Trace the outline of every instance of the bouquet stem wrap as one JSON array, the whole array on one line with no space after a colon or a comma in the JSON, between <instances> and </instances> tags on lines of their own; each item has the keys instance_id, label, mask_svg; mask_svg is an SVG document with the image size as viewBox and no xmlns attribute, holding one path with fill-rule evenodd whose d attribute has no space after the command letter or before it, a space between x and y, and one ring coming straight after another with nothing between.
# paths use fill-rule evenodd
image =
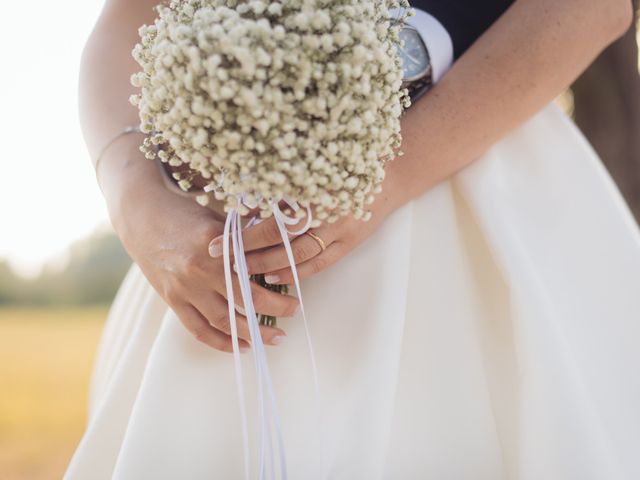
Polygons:
<instances>
[{"instance_id":1,"label":"bouquet stem wrap","mask_svg":"<svg viewBox=\"0 0 640 480\"><path fill-rule=\"evenodd\" d=\"M245 476L246 480L250 480L250 456L246 402L239 348L233 288L230 243L233 249L242 298L249 327L251 346L258 382L258 401L260 416L259 479L276 478L276 460L279 461L280 478L287 479L286 456L282 428L264 346L260 332L258 318L252 301L250 282L244 250L241 219L238 209L233 209L227 213L223 236L223 257L236 379L240 410L243 442ZM305 225L297 231L289 232L287 226L299 223L298 218L285 216L277 202L270 201L270 205L282 238L290 265L300 305L310 355L315 391L316 412L318 417L317 428L321 428L321 411L320 392L314 352L303 303L299 280L288 234L301 235L309 229L312 219L311 211L307 208L307 220ZM322 449L319 448L320 467L317 472L322 472ZM294 203L289 205L295 211L300 208ZM276 444L277 456L274 451L274 435ZM322 446L320 431L318 437ZM239 204L243 203L239 197Z\"/></svg>"}]
</instances>

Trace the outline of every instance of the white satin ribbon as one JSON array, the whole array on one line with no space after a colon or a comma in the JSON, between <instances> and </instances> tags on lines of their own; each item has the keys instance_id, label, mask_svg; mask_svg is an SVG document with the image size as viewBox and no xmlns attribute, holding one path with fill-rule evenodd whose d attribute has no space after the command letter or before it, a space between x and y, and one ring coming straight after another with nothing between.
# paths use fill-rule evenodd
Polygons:
<instances>
[{"instance_id":1,"label":"white satin ribbon","mask_svg":"<svg viewBox=\"0 0 640 480\"><path fill-rule=\"evenodd\" d=\"M249 458L248 429L247 425L245 397L239 348L235 310L235 305L231 271L229 244L229 237L232 221L235 217L234 212L230 212L226 218L223 235L223 250L225 281L226 285L232 342L238 394L240 404L243 441L243 449L245 453L245 479L249 480L250 476L249 467Z\"/></svg>"},{"instance_id":2,"label":"white satin ribbon","mask_svg":"<svg viewBox=\"0 0 640 480\"><path fill-rule=\"evenodd\" d=\"M242 235L241 216L236 208L227 214L223 236L223 258L236 378L240 409L243 440L245 479L250 480L250 455L245 395L239 349L237 330L236 311L231 270L231 258L229 244L231 239L244 308L248 323L257 381L261 431L259 447L259 458L260 464L259 479L276 478L276 459L274 455L273 433L272 426L275 430L277 454L281 479L287 479L286 457L282 429L257 316L252 300L250 280L247 267ZM316 364L307 321L302 300L298 275L288 234L299 235L308 230L312 221L311 210L307 207L307 220L304 227L294 232L288 232L286 226L297 224L299 219L285 215L280 209L277 202L270 202L271 207L286 250L298 296L310 353L315 391L315 398L318 427L320 465L317 471L322 475L323 460L321 426L320 393ZM296 212L300 206L292 202L287 202Z\"/></svg>"},{"instance_id":3,"label":"white satin ribbon","mask_svg":"<svg viewBox=\"0 0 640 480\"><path fill-rule=\"evenodd\" d=\"M314 383L314 390L316 419L318 432L317 436L319 444L318 448L319 458L319 464L317 470L319 478L323 478L324 466L324 457L322 440L324 437L322 433L322 408L317 370L314 351L304 308L298 274L288 234L299 235L304 234L310 227L312 220L312 215L310 207L307 207L306 223L302 228L294 232L289 232L285 225L294 225L299 223L299 219L287 216L281 211L277 202L270 202L271 207L285 247L298 297L309 350ZM297 208L297 204L291 204L287 199L287 202L296 212Z\"/></svg>"}]
</instances>

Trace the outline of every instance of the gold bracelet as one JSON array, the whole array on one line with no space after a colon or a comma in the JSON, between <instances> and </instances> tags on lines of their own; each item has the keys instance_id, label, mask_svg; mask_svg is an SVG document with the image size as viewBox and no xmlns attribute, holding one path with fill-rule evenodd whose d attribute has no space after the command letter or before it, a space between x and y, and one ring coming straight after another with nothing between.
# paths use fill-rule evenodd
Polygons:
<instances>
[{"instance_id":1,"label":"gold bracelet","mask_svg":"<svg viewBox=\"0 0 640 480\"><path fill-rule=\"evenodd\" d=\"M139 126L128 126L121 131L108 141L106 145L102 148L97 157L94 163L94 170L96 177L96 181L98 178L98 173L99 163L106 152L114 143L122 137L134 133L143 133Z\"/></svg>"}]
</instances>

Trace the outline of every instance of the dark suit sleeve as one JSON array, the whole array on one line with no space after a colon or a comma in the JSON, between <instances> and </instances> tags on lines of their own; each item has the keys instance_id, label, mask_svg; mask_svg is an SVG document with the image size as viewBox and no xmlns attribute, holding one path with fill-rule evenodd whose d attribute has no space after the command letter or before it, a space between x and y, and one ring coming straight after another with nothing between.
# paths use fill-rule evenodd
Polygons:
<instances>
[{"instance_id":1,"label":"dark suit sleeve","mask_svg":"<svg viewBox=\"0 0 640 480\"><path fill-rule=\"evenodd\" d=\"M515 0L410 0L411 6L425 11L434 16L447 30L452 38L454 49L454 57L457 58L503 14Z\"/></svg>"}]
</instances>

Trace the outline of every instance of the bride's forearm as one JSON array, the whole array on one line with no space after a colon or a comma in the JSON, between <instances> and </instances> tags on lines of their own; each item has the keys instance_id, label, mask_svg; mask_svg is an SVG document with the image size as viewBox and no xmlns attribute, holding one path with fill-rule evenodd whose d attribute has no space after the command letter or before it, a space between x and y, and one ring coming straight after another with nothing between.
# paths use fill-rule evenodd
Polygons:
<instances>
[{"instance_id":1,"label":"bride's forearm","mask_svg":"<svg viewBox=\"0 0 640 480\"><path fill-rule=\"evenodd\" d=\"M106 145L127 126L137 125L139 121L137 111L127 100L134 90L130 83L131 74L139 69L130 53L138 39L138 27L144 23L151 23L155 15L152 8L158 1L144 0L133 2L126 0L108 0L85 46L82 57L79 84L79 109L82 131L94 166L99 155L98 181L117 231L123 204L131 200L131 195L142 195L142 190L162 187L162 179L156 165L145 159L138 149L142 139L141 134L132 134L120 137L105 150Z\"/></svg>"},{"instance_id":2,"label":"bride's forearm","mask_svg":"<svg viewBox=\"0 0 640 480\"><path fill-rule=\"evenodd\" d=\"M402 124L404 155L389 164L382 197L395 208L416 197L471 163L500 139L553 99L579 75L601 50L624 32L630 25L632 14L630 2L626 0L593 1L589 0L518 0L459 60L435 87L403 115Z\"/></svg>"}]
</instances>

